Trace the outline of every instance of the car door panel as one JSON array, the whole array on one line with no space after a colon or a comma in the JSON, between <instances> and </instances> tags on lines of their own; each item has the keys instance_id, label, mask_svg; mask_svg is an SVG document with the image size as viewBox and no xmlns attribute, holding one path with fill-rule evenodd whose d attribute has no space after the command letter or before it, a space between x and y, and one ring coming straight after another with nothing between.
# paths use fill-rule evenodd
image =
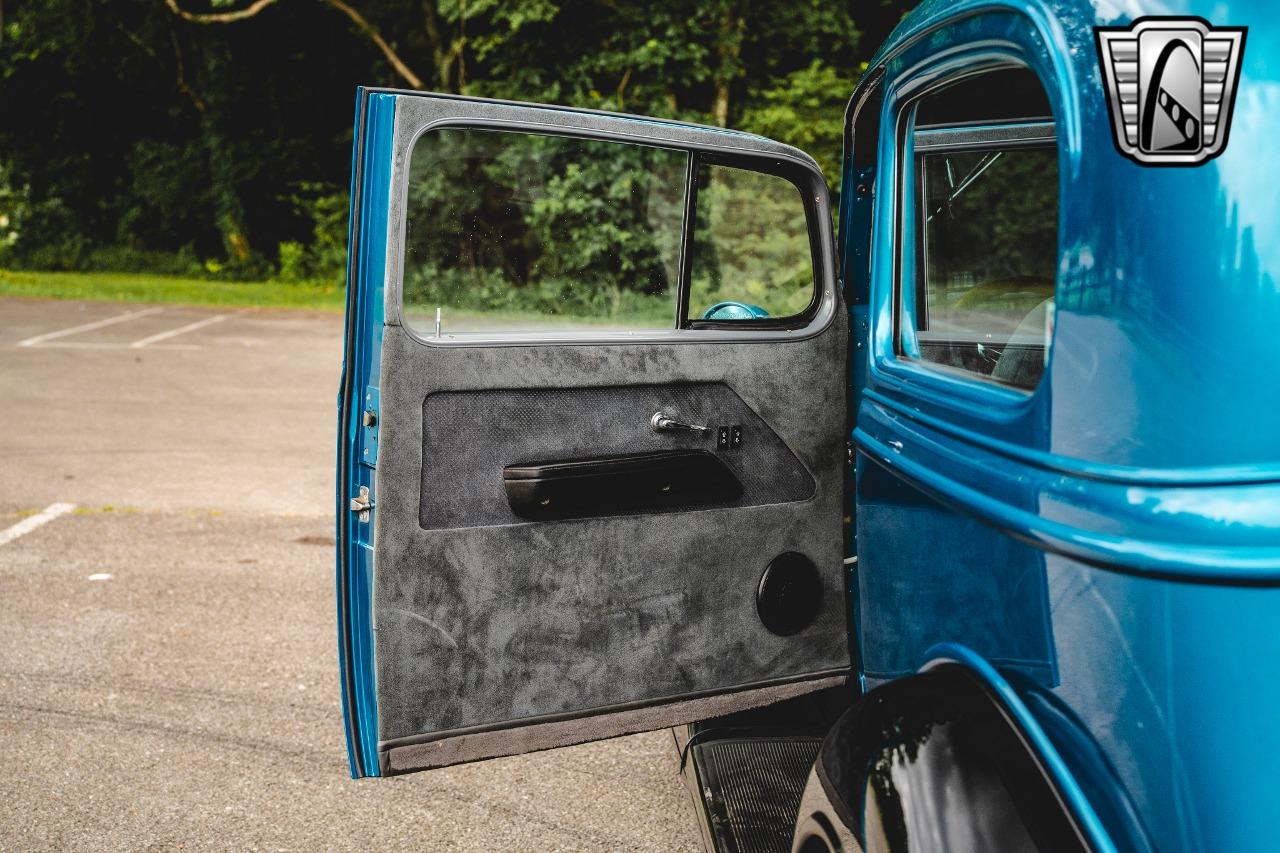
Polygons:
<instances>
[{"instance_id":1,"label":"car door panel","mask_svg":"<svg viewBox=\"0 0 1280 853\"><path fill-rule=\"evenodd\" d=\"M385 314L348 333L379 341L378 385L351 393L377 393L376 469L372 473L370 530L352 517L342 535L359 542L371 539L372 570L361 589L358 571L342 580L351 612L343 617L355 651L372 650L372 685L347 703L361 749L376 743L376 754L352 763L358 774L398 773L649 730L756 706L848 681L850 659L844 554L848 327L834 281L830 232L815 231L820 278L816 308L801 328L756 328L582 335L532 333L521 339L431 338L405 322L400 302L406 174L412 142L434 122L588 135L794 159L804 155L758 137L592 113L402 94L396 96L384 281L367 281L385 296ZM533 519L516 514L504 488L504 472L524 466L696 449L711 455L741 484L740 494L716 493L713 500L593 509L584 517ZM789 551L807 556L821 577L822 601L812 624L786 638L769 632L757 611L757 589L770 560ZM649 419L657 412L715 428L708 433L654 432ZM719 426L741 426L741 446L724 448L717 441ZM816 177L816 210L829 223L824 187ZM350 430L346 452L359 459L359 430Z\"/></svg>"},{"instance_id":2,"label":"car door panel","mask_svg":"<svg viewBox=\"0 0 1280 853\"><path fill-rule=\"evenodd\" d=\"M834 320L820 336L766 347L749 344L454 348L425 346L397 327L387 327L383 353L375 598L380 737L388 747L444 739L450 731L564 714L585 715L628 703L677 697L692 691L731 691L849 667L838 522L842 514L844 383L830 365L843 363L845 323ZM737 506L528 524L512 514L501 491L503 466L537 457L691 445L692 437L667 438L649 430L650 404L665 400L673 410L717 424L740 423L756 412L758 443L757 460L730 451L719 453L749 484ZM777 637L765 630L756 613L755 587L770 558L786 551L803 552L819 566L826 582L824 607L817 621L800 637ZM537 395L566 406L547 419L544 408L501 426L467 406L449 406L440 423L427 422L434 405L491 389L510 405ZM702 703L719 713L797 692L785 683L752 695ZM636 722L604 718L576 725L574 737L586 739L621 733ZM456 452L473 481L452 475L445 490L438 472ZM427 763L464 754L443 746L412 752ZM625 402L624 408L603 409L595 397ZM680 723L649 713L645 726ZM776 471L785 483L776 493L765 478ZM598 426L581 432L575 415ZM450 503L449 510L428 510L433 503ZM479 422L455 420L471 412ZM507 404L489 410L505 417Z\"/></svg>"}]
</instances>

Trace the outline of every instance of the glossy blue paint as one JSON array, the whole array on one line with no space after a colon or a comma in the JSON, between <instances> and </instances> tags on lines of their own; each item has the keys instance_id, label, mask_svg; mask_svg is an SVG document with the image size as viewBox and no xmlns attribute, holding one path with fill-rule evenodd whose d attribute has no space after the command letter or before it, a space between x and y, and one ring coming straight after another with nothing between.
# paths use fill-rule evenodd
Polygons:
<instances>
[{"instance_id":1,"label":"glossy blue paint","mask_svg":"<svg viewBox=\"0 0 1280 853\"><path fill-rule=\"evenodd\" d=\"M1280 162L1270 153L1280 128L1280 64L1275 63L1280 11L1260 2L1089 3L1084 0L962 0L924 3L885 43L854 102L875 100L877 139L846 152L845 187L871 182L873 193L844 195L841 235L853 329L857 459L855 621L863 676L872 682L909 675L940 643L969 650L969 666L996 671L1061 762L1063 794L1079 793L1118 850L1270 849L1272 842L1273 767L1280 762L1280 736L1272 719L1280 691L1269 674L1280 647L1280 442L1280 333ZM1046 86L1057 124L1061 204L1054 340L1043 383L1029 395L897 358L893 344L893 278L902 267L894 231L910 214L896 194L902 104L923 85L1004 58L1031 66ZM1140 14L1195 15L1213 24L1250 27L1229 143L1221 157L1198 167L1154 169L1132 163L1115 151L1091 28L1126 24Z\"/></svg>"},{"instance_id":2,"label":"glossy blue paint","mask_svg":"<svg viewBox=\"0 0 1280 853\"><path fill-rule=\"evenodd\" d=\"M373 522L361 522L348 507L348 500L364 486L377 506L372 460L376 462L376 433L362 425L362 413L368 403L376 409L384 314L383 302L395 97L359 91L351 215L346 326L347 340L340 411L339 482L347 482L347 493L338 493L338 515L340 555L337 592L344 716L352 777L381 775L377 759L377 714L371 614Z\"/></svg>"},{"instance_id":3,"label":"glossy blue paint","mask_svg":"<svg viewBox=\"0 0 1280 853\"><path fill-rule=\"evenodd\" d=\"M353 708L348 695L349 657L347 635L345 576L343 570L347 547L344 537L346 521L344 514L346 496L342 489L346 453L345 442L347 419L345 396L347 373L347 353L351 340L346 340L336 403L337 415L336 433L337 437L335 483L337 484L335 522L335 545L336 587L335 591L336 621L338 632L338 662L345 744L348 757L349 772L355 775L359 769L351 716ZM349 194L349 223L355 220L356 178L358 172L358 146L353 145ZM348 264L346 304L346 313L351 314L354 309L352 302L354 290L349 284L353 278L350 266L354 244L354 230L349 226L347 249ZM363 91L357 89L353 127L359 127L363 111Z\"/></svg>"}]
</instances>

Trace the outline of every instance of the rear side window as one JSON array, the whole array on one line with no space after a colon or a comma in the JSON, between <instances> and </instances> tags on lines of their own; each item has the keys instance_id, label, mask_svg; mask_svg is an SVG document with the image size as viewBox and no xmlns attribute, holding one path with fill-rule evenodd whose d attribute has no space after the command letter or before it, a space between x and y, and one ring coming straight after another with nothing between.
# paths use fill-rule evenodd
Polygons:
<instances>
[{"instance_id":1,"label":"rear side window","mask_svg":"<svg viewBox=\"0 0 1280 853\"><path fill-rule=\"evenodd\" d=\"M1052 117L1042 88L1032 71L1023 69L993 72L937 90L918 101L910 134L911 170L907 202L910 215L904 277L899 308L899 354L951 371L1025 390L1035 389L1044 373L1053 331L1059 197L1057 152Z\"/></svg>"}]
</instances>

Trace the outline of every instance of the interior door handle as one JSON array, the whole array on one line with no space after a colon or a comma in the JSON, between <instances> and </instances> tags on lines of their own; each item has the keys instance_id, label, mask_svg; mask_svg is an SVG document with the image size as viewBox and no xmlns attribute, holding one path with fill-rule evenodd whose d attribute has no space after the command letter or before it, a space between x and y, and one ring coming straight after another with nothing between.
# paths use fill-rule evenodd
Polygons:
<instances>
[{"instance_id":1,"label":"interior door handle","mask_svg":"<svg viewBox=\"0 0 1280 853\"><path fill-rule=\"evenodd\" d=\"M712 429L708 426L680 421L660 411L653 414L650 420L650 425L654 432L692 432L703 433L708 432Z\"/></svg>"}]
</instances>

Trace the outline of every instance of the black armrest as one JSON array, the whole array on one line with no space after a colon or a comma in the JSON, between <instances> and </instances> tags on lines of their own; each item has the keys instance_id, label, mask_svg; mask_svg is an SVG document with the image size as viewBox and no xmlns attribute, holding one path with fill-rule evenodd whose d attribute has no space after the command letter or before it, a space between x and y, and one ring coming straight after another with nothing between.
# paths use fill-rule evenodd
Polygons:
<instances>
[{"instance_id":1,"label":"black armrest","mask_svg":"<svg viewBox=\"0 0 1280 853\"><path fill-rule=\"evenodd\" d=\"M503 480L508 501L514 513L523 518L543 520L690 508L712 504L728 505L737 500L743 491L740 482L715 454L704 450L675 450L621 456L511 465L503 469Z\"/></svg>"}]
</instances>

